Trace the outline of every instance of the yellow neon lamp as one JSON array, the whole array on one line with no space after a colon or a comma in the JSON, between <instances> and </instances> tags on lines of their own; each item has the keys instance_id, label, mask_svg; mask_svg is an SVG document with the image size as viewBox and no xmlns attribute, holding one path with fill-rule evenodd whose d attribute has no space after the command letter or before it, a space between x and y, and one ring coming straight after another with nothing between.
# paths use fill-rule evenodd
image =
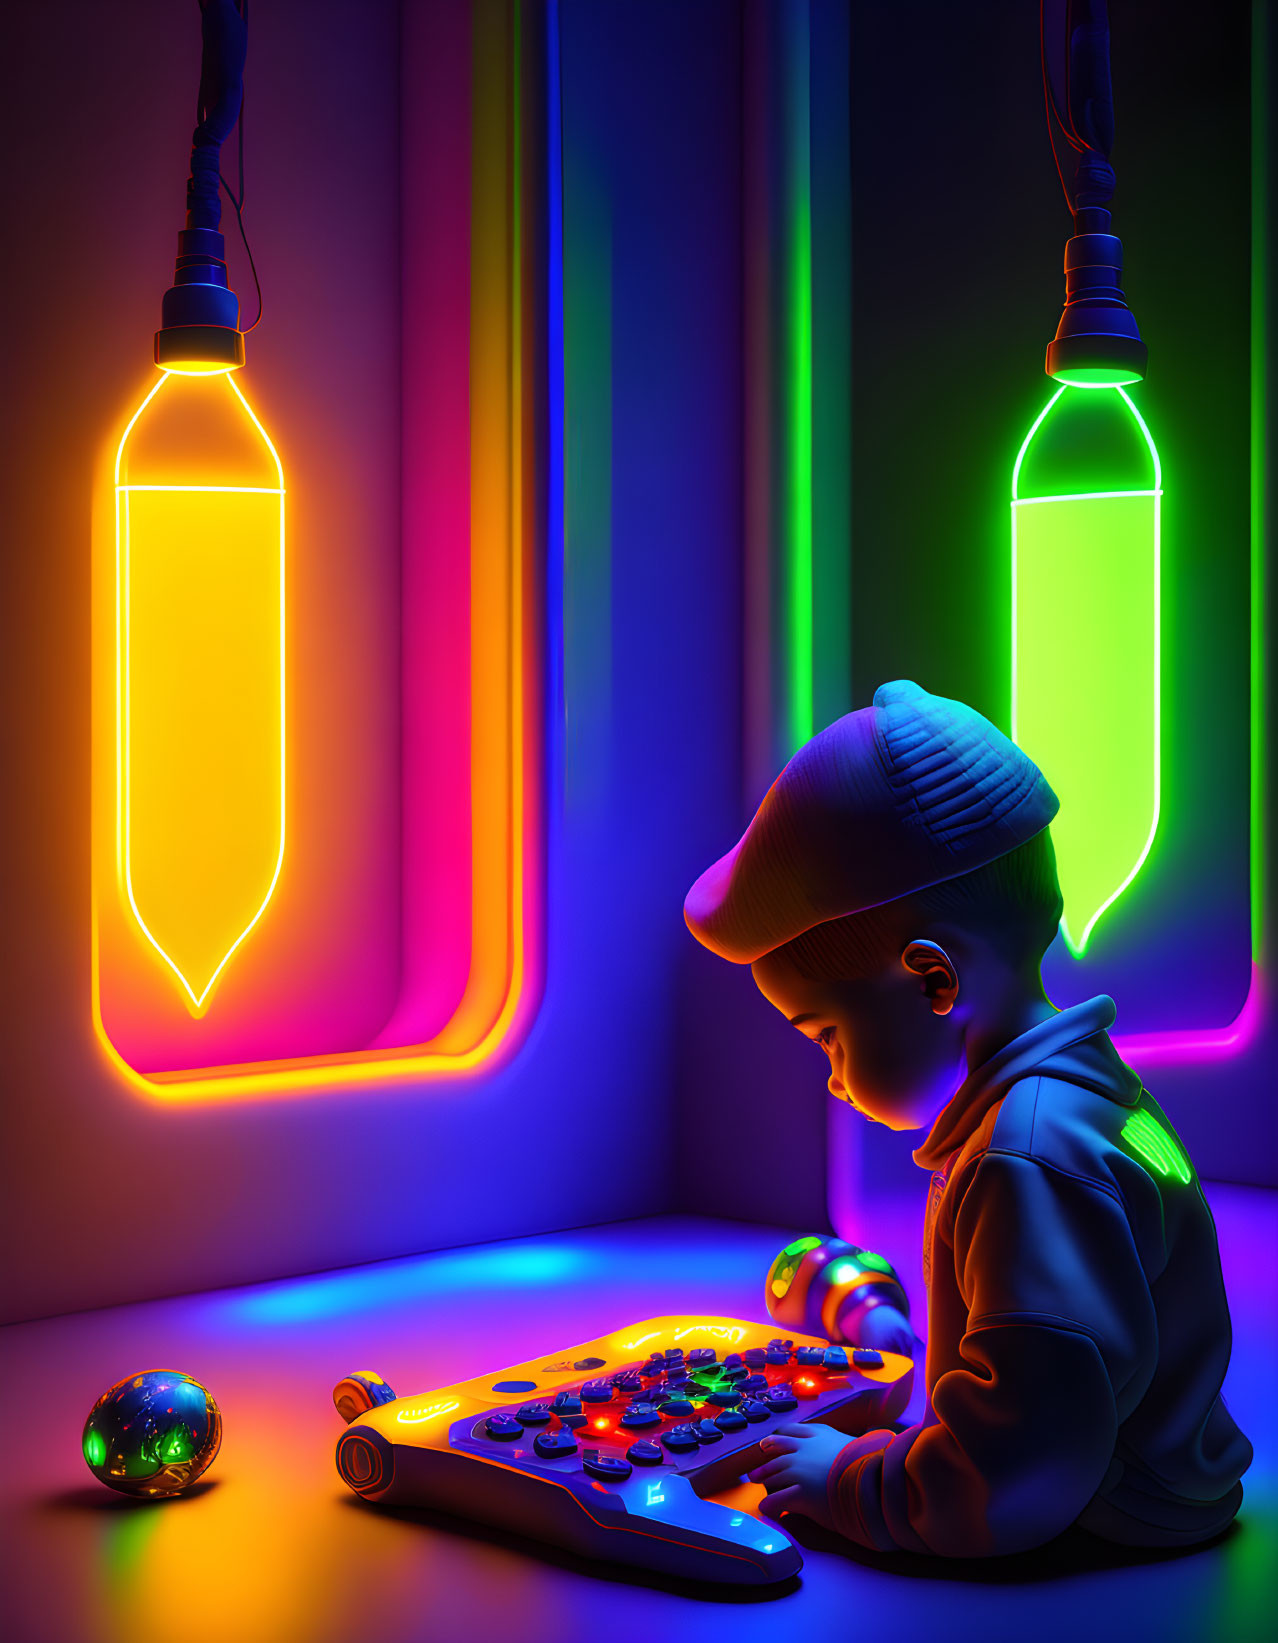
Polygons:
<instances>
[{"instance_id":1,"label":"yellow neon lamp","mask_svg":"<svg viewBox=\"0 0 1278 1643\"><path fill-rule=\"evenodd\" d=\"M237 299L229 288L220 223L220 147L239 119L245 49L244 20L233 0L204 0L201 95L174 286L166 293L154 353L160 375L127 424L115 459L116 863L120 889L140 934L171 973L193 1015L209 1010L219 980L265 914L280 879L285 847L285 486L279 455L232 373L245 362Z\"/></svg>"}]
</instances>

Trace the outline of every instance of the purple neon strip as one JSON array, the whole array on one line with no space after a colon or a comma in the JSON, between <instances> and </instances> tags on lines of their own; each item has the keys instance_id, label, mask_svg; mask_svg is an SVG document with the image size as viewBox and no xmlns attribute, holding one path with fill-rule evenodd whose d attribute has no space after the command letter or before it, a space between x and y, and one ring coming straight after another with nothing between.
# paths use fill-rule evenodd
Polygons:
<instances>
[{"instance_id":1,"label":"purple neon strip","mask_svg":"<svg viewBox=\"0 0 1278 1643\"><path fill-rule=\"evenodd\" d=\"M1237 1016L1228 1026L1212 1029L1193 1029L1115 1036L1114 1043L1123 1059L1135 1065L1164 1065L1178 1062L1220 1059L1240 1053L1254 1041L1263 1017L1263 977L1259 966L1253 964L1248 994Z\"/></svg>"}]
</instances>

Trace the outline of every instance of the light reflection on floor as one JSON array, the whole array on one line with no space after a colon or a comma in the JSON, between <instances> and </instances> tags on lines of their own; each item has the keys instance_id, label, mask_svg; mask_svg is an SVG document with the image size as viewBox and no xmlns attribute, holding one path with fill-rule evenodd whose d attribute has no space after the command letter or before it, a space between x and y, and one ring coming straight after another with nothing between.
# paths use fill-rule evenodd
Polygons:
<instances>
[{"instance_id":1,"label":"light reflection on floor","mask_svg":"<svg viewBox=\"0 0 1278 1643\"><path fill-rule=\"evenodd\" d=\"M290 1281L63 1318L4 1330L3 1550L8 1572L7 1643L472 1643L631 1643L727 1636L740 1643L786 1635L884 1635L895 1643L1032 1638L1033 1642L1264 1637L1272 1617L1278 1561L1278 1439L1274 1392L1278 1347L1278 1194L1213 1189L1237 1338L1227 1395L1257 1451L1241 1528L1221 1545L1192 1557L1128 1567L1084 1566L1061 1556L962 1568L916 1561L899 1571L827 1550L810 1550L801 1583L771 1599L729 1602L715 1589L645 1582L477 1530L386 1515L361 1506L337 1481L331 1457L339 1426L329 1390L351 1368L376 1368L401 1392L414 1392L582 1340L645 1314L687 1310L762 1316L762 1278L777 1247L796 1231L669 1217L424 1256ZM213 1389L226 1417L224 1448L206 1483L185 1500L134 1505L94 1484L78 1455L81 1423L96 1394L128 1371L160 1366L186 1369ZM906 1262L913 1207L880 1206L884 1249Z\"/></svg>"}]
</instances>

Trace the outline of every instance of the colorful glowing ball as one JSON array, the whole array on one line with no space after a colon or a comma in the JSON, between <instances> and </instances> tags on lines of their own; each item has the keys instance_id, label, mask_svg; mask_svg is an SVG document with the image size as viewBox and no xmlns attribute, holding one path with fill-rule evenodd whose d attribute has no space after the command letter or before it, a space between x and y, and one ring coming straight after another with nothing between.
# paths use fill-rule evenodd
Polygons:
<instances>
[{"instance_id":1,"label":"colorful glowing ball","mask_svg":"<svg viewBox=\"0 0 1278 1643\"><path fill-rule=\"evenodd\" d=\"M908 1321L909 1303L896 1272L883 1257L838 1238L809 1236L787 1245L773 1261L766 1283L766 1302L771 1317L784 1327L820 1336L828 1340L911 1354L915 1337Z\"/></svg>"},{"instance_id":2,"label":"colorful glowing ball","mask_svg":"<svg viewBox=\"0 0 1278 1643\"><path fill-rule=\"evenodd\" d=\"M81 1442L84 1458L95 1477L112 1489L135 1496L167 1498L187 1488L210 1466L220 1447L223 1422L216 1402L204 1387L182 1372L162 1369L143 1372L119 1381L97 1399L86 1421Z\"/></svg>"}]
</instances>

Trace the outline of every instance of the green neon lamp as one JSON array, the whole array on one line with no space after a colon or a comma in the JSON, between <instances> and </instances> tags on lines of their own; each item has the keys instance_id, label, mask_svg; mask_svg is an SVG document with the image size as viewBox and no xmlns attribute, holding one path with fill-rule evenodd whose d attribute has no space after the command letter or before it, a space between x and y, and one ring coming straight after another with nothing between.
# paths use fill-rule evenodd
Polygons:
<instances>
[{"instance_id":1,"label":"green neon lamp","mask_svg":"<svg viewBox=\"0 0 1278 1643\"><path fill-rule=\"evenodd\" d=\"M1105 0L1053 0L1043 6L1043 71L1050 137L1075 229L1065 249L1066 301L1056 335L1047 348L1046 369L1057 385L1023 441L1012 474L1012 735L1041 768L1062 802L1052 830L1064 903L1062 933L1071 953L1082 956L1099 922L1135 879L1153 844L1159 818L1161 465L1148 427L1127 389L1145 376L1147 351L1121 288L1122 245L1109 230L1114 174L1108 158L1113 132Z\"/></svg>"}]
</instances>

